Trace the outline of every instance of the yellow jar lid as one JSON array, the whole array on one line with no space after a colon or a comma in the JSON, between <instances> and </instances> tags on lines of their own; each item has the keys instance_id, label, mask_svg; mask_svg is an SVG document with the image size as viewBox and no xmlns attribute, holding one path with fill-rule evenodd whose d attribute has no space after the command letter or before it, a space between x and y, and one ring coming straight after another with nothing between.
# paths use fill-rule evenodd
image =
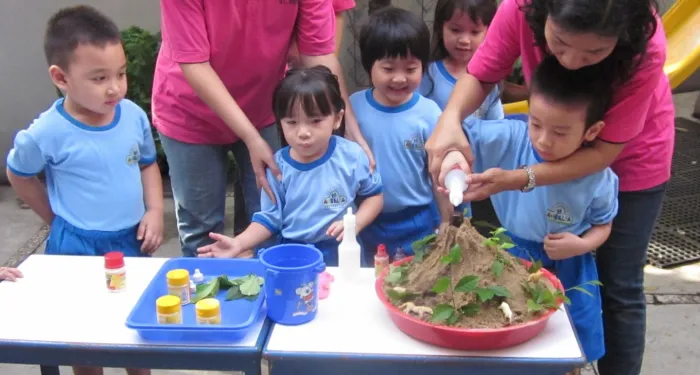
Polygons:
<instances>
[{"instance_id":1,"label":"yellow jar lid","mask_svg":"<svg viewBox=\"0 0 700 375\"><path fill-rule=\"evenodd\" d=\"M166 295L160 297L156 300L156 304L157 312L163 314L170 314L175 313L181 310L181 300L179 297L172 295Z\"/></svg>"},{"instance_id":2,"label":"yellow jar lid","mask_svg":"<svg viewBox=\"0 0 700 375\"><path fill-rule=\"evenodd\" d=\"M185 285L189 286L189 272L184 269L175 269L168 272L166 276L168 283L172 285L181 286Z\"/></svg>"},{"instance_id":3,"label":"yellow jar lid","mask_svg":"<svg viewBox=\"0 0 700 375\"><path fill-rule=\"evenodd\" d=\"M197 316L208 318L210 317L214 317L220 314L220 303L218 299L214 298L206 298L197 302L195 306Z\"/></svg>"}]
</instances>

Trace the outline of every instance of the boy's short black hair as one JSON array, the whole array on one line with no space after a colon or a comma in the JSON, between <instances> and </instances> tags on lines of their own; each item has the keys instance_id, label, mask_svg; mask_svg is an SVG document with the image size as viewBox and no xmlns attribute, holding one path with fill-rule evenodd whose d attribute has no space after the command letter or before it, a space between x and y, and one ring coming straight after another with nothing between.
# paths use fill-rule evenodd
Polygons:
<instances>
[{"instance_id":1,"label":"boy's short black hair","mask_svg":"<svg viewBox=\"0 0 700 375\"><path fill-rule=\"evenodd\" d=\"M430 32L424 21L418 16L409 11L389 6L378 10L370 15L369 21L362 27L359 40L362 64L367 73L371 72L372 67L376 61L385 58L389 58L413 56L421 61L423 71L427 66L430 56Z\"/></svg>"},{"instance_id":2,"label":"boy's short black hair","mask_svg":"<svg viewBox=\"0 0 700 375\"><path fill-rule=\"evenodd\" d=\"M534 94L541 95L557 103L566 104L577 104L586 105L586 128L587 128L602 120L610 106L612 98L612 91L609 83L604 80L596 67L586 67L576 70L569 70L562 66L554 56L548 56L538 65L533 73L530 86L530 97Z\"/></svg>"},{"instance_id":3,"label":"boy's short black hair","mask_svg":"<svg viewBox=\"0 0 700 375\"><path fill-rule=\"evenodd\" d=\"M103 47L111 43L121 43L120 30L112 20L94 8L86 5L80 5L61 9L52 16L48 21L45 35L44 50L48 65L56 65L65 70L68 66L74 51L81 44L88 44Z\"/></svg>"}]
</instances>

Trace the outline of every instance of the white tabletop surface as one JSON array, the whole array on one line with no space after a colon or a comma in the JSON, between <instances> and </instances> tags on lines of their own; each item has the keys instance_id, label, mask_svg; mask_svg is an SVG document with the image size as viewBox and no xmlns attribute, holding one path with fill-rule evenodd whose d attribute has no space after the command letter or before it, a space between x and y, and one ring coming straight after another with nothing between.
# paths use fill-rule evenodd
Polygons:
<instances>
[{"instance_id":1,"label":"white tabletop surface","mask_svg":"<svg viewBox=\"0 0 700 375\"><path fill-rule=\"evenodd\" d=\"M335 276L335 281L331 286L329 298L319 301L318 314L314 320L304 325L294 326L274 325L264 352L301 353L311 353L377 355L500 357L505 358L551 359L581 358L582 354L566 311L560 310L553 314L544 330L536 337L527 342L511 348L491 351L461 351L442 348L421 342L405 334L397 328L391 320L388 312L376 295L374 288L374 269L362 269L360 279L353 283L343 283L336 268L328 268L328 272Z\"/></svg>"},{"instance_id":2,"label":"white tabletop surface","mask_svg":"<svg viewBox=\"0 0 700 375\"><path fill-rule=\"evenodd\" d=\"M167 258L125 258L127 289L120 293L110 293L106 288L103 257L42 255L32 255L18 267L25 276L16 282L0 282L0 341L14 340L28 342L113 345L175 346L184 344L180 342L147 341L140 338L137 332L125 326L126 319L143 291ZM245 347L255 347L266 316L262 315L244 338L234 343L198 343L186 342L187 346Z\"/></svg>"}]
</instances>

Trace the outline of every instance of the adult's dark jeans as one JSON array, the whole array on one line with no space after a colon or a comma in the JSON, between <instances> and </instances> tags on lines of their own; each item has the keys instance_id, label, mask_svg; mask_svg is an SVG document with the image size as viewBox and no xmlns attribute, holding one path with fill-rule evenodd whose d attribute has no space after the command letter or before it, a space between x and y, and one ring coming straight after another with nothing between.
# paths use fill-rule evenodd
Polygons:
<instances>
[{"instance_id":1,"label":"adult's dark jeans","mask_svg":"<svg viewBox=\"0 0 700 375\"><path fill-rule=\"evenodd\" d=\"M631 192L620 192L618 196L619 208L618 214L614 220L610 237L603 246L596 251L596 260L600 280L603 284L601 290L606 353L598 362L598 369L601 375L640 375L645 345L646 317L646 307L644 291L644 274L643 269L646 263L648 246L655 222L659 214L667 183L646 190Z\"/></svg>"},{"instance_id":2,"label":"adult's dark jeans","mask_svg":"<svg viewBox=\"0 0 700 375\"><path fill-rule=\"evenodd\" d=\"M179 236L183 255L192 257L197 255L197 248L214 242L209 237L210 232L220 233L224 230L225 199L227 186L228 152L232 151L237 164L240 169L246 216L250 219L254 213L260 210L260 191L257 187L248 149L242 141L227 145L205 145L184 143L160 134L160 138L170 167L169 172L175 205ZM274 152L280 148L280 140L275 125L260 129L260 135L270 146Z\"/></svg>"}]
</instances>

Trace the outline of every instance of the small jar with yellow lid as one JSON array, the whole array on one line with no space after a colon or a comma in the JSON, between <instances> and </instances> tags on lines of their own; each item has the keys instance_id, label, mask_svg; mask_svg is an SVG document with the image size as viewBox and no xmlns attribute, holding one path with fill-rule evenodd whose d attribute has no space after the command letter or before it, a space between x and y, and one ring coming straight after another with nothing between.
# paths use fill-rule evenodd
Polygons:
<instances>
[{"instance_id":1,"label":"small jar with yellow lid","mask_svg":"<svg viewBox=\"0 0 700 375\"><path fill-rule=\"evenodd\" d=\"M190 279L189 272L184 269L175 269L170 271L166 274L168 294L179 297L182 305L190 303L191 299L191 293L189 279Z\"/></svg>"},{"instance_id":2,"label":"small jar with yellow lid","mask_svg":"<svg viewBox=\"0 0 700 375\"><path fill-rule=\"evenodd\" d=\"M195 306L196 312L196 316L197 324L221 324L221 314L220 303L218 299L214 298L206 298L197 302Z\"/></svg>"},{"instance_id":3,"label":"small jar with yellow lid","mask_svg":"<svg viewBox=\"0 0 700 375\"><path fill-rule=\"evenodd\" d=\"M160 296L156 301L157 320L159 324L182 324L182 314L181 301L179 297L171 295Z\"/></svg>"}]
</instances>

